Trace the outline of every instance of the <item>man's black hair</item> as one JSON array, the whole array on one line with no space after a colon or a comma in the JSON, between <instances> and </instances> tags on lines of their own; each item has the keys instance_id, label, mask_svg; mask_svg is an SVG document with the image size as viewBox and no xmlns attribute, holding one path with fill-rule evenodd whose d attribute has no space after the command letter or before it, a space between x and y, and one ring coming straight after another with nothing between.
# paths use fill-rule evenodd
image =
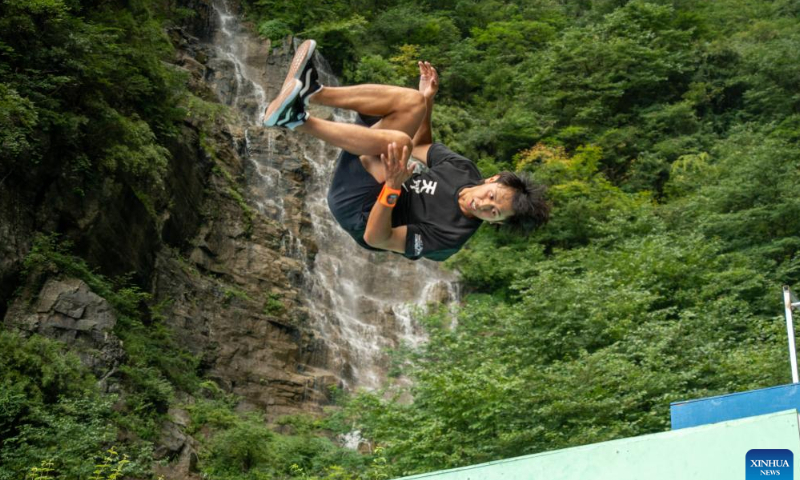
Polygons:
<instances>
[{"instance_id":1,"label":"man's black hair","mask_svg":"<svg viewBox=\"0 0 800 480\"><path fill-rule=\"evenodd\" d=\"M533 181L527 174L518 175L511 172L505 171L499 173L496 183L513 189L512 206L515 215L508 218L498 227L502 230L518 234L526 235L548 222L551 208L546 196L547 187Z\"/></svg>"}]
</instances>

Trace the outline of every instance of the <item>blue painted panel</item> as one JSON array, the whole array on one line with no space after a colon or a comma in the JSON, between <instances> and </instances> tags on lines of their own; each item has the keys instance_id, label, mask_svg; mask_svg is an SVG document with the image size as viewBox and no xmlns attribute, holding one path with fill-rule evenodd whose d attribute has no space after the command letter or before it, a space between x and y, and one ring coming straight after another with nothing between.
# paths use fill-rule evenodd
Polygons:
<instances>
[{"instance_id":1,"label":"blue painted panel","mask_svg":"<svg viewBox=\"0 0 800 480\"><path fill-rule=\"evenodd\" d=\"M671 424L673 430L766 414L788 410L800 410L800 383L706 398L671 403Z\"/></svg>"}]
</instances>

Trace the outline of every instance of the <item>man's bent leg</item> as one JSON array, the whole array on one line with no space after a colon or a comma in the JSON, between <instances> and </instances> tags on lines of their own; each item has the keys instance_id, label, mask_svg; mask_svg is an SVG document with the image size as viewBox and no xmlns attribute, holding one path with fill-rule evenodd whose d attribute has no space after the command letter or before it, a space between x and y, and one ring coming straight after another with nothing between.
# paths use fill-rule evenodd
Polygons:
<instances>
[{"instance_id":1,"label":"man's bent leg","mask_svg":"<svg viewBox=\"0 0 800 480\"><path fill-rule=\"evenodd\" d=\"M308 129L298 129L313 135L359 156L363 166L378 182L382 183L385 179L384 167L379 158L380 153L386 153L387 144L394 141L399 145L408 145L406 137L396 135L401 132L411 137L416 133L425 117L426 109L424 97L416 90L393 86L369 84L344 87L325 87L309 98L310 102L327 106L353 110L363 115L382 117L380 121L373 125L372 130L390 131L394 133L369 134L363 130L336 129L336 127L315 125Z\"/></svg>"},{"instance_id":2,"label":"man's bent leg","mask_svg":"<svg viewBox=\"0 0 800 480\"><path fill-rule=\"evenodd\" d=\"M387 146L392 142L397 143L401 149L404 145L411 149L411 137L401 131L369 128L358 125L328 121L310 116L304 124L296 128L296 130L309 134L330 144L343 149L356 155L370 155L377 156L388 153Z\"/></svg>"},{"instance_id":3,"label":"man's bent leg","mask_svg":"<svg viewBox=\"0 0 800 480\"><path fill-rule=\"evenodd\" d=\"M370 128L359 125L334 122L311 117L303 124L295 129L304 132L362 158L362 166L381 184L385 179L385 174L382 163L371 161L366 157L377 157L388 152L388 144L395 143L401 147L405 146L412 149L411 137L401 131Z\"/></svg>"},{"instance_id":4,"label":"man's bent leg","mask_svg":"<svg viewBox=\"0 0 800 480\"><path fill-rule=\"evenodd\" d=\"M381 129L398 130L405 133L411 138L416 133L424 117L426 110L425 100L421 93L413 89L391 86L370 84L342 87L326 87L310 97L310 102L331 107L349 109L365 115L384 117L375 127Z\"/></svg>"}]
</instances>

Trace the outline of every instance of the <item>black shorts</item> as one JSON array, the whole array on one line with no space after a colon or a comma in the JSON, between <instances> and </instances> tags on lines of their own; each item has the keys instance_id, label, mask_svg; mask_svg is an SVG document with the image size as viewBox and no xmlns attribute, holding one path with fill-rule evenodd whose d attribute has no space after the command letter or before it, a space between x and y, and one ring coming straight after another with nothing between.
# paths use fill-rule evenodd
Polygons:
<instances>
[{"instance_id":1,"label":"black shorts","mask_svg":"<svg viewBox=\"0 0 800 480\"><path fill-rule=\"evenodd\" d=\"M383 185L377 182L373 176L365 170L358 156L346 151L342 151L338 158L327 198L329 207L334 217L341 227L361 246L370 250L380 250L369 246L363 239L369 214L381 191ZM376 123L379 118L371 117L359 117L356 123L366 126Z\"/></svg>"}]
</instances>

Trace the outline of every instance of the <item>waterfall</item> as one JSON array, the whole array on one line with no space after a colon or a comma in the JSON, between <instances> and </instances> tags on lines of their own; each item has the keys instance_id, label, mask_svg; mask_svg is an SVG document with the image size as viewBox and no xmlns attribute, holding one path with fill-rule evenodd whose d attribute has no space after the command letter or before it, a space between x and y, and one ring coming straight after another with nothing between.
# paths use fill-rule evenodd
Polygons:
<instances>
[{"instance_id":1,"label":"waterfall","mask_svg":"<svg viewBox=\"0 0 800 480\"><path fill-rule=\"evenodd\" d=\"M403 344L418 345L426 340L424 334L413 318L412 311L429 303L447 303L457 300L458 294L454 276L427 260L412 262L392 253L373 253L359 247L337 224L328 210L326 196L339 150L303 134L260 127L259 122L267 103L267 92L276 92L280 85L266 80L284 74L289 62L281 64L282 72L270 72L266 56L259 58L257 52L268 53L263 41L256 39L243 27L224 0L215 0L214 6L218 23L213 46L217 56L210 62L213 72L209 82L222 101L239 112L244 132L244 145L240 150L247 164L248 192L259 213L281 224L288 232L281 240L282 253L303 263L303 277L300 281L304 295L303 301L309 313L308 325L314 337L306 348L304 369L333 373L347 388L363 387L371 389L380 386L388 368L387 350ZM342 121L353 121L353 113L312 106L311 115ZM316 53L315 60L323 84L336 86L337 82L323 58Z\"/></svg>"},{"instance_id":2,"label":"waterfall","mask_svg":"<svg viewBox=\"0 0 800 480\"><path fill-rule=\"evenodd\" d=\"M218 16L219 28L216 35L215 44L221 57L228 60L234 69L234 79L233 101L228 104L241 110L251 125L258 124L258 120L267 105L267 98L265 90L256 79L256 74L246 61L248 54L248 43L240 41L240 37L247 34L235 15L231 13L227 0L215 0L213 7Z\"/></svg>"}]
</instances>

